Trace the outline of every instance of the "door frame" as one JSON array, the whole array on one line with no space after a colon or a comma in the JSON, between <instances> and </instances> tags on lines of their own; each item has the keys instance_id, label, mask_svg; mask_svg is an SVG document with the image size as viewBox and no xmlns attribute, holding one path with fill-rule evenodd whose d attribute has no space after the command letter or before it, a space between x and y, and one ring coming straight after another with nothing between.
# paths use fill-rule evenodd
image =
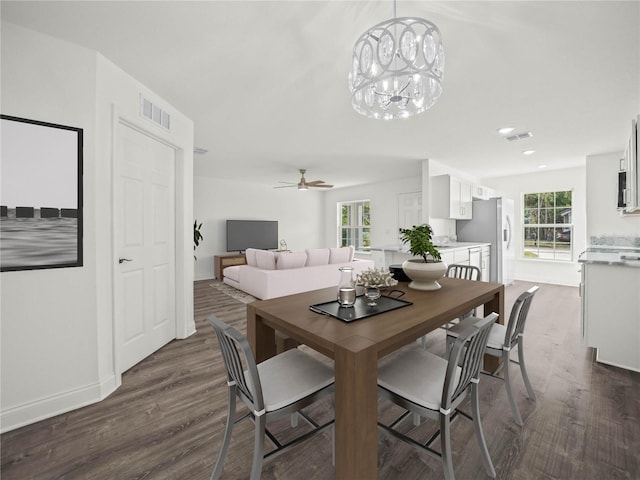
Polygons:
<instances>
[{"instance_id":1,"label":"door frame","mask_svg":"<svg viewBox=\"0 0 640 480\"><path fill-rule=\"evenodd\" d=\"M175 210L174 226L175 230L174 247L175 269L175 323L176 339L184 339L195 333L195 323L193 317L193 278L186 278L190 270L186 263L193 258L188 227L191 223L192 209L192 202L185 186L185 179L191 170L186 164L184 148L171 141L169 133L162 135L154 132L151 125L124 115L112 104L110 159L111 193L110 205L111 211L111 272L111 313L113 368L116 388L120 386L122 373L120 348L122 336L122 324L118 321L116 303L116 276L118 272L118 256L116 238L117 217L116 198L118 129L120 125L130 128L159 142L173 149L175 153L174 176L174 190Z\"/></svg>"}]
</instances>

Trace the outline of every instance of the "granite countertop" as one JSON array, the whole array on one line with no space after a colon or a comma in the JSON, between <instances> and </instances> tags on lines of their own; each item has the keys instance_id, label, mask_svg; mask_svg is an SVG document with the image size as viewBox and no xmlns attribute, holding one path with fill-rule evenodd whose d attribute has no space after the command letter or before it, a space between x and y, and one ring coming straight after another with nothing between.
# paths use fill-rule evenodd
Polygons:
<instances>
[{"instance_id":1,"label":"granite countertop","mask_svg":"<svg viewBox=\"0 0 640 480\"><path fill-rule=\"evenodd\" d=\"M640 250L632 249L610 249L595 248L593 249L589 249L581 254L577 262L589 264L603 264L617 266L625 266L640 267Z\"/></svg>"},{"instance_id":2,"label":"granite countertop","mask_svg":"<svg viewBox=\"0 0 640 480\"><path fill-rule=\"evenodd\" d=\"M450 242L445 244L436 244L436 248L442 253L447 251L451 251L476 247L488 246L492 244L488 243L464 242ZM409 253L409 247L406 245L399 245L387 245L370 247L372 251L385 251L403 253Z\"/></svg>"}]
</instances>

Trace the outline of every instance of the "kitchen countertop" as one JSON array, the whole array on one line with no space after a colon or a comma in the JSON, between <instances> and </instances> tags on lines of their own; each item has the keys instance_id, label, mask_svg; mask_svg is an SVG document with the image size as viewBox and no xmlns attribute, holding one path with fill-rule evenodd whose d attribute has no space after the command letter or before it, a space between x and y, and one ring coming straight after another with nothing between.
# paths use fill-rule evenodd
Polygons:
<instances>
[{"instance_id":1,"label":"kitchen countertop","mask_svg":"<svg viewBox=\"0 0 640 480\"><path fill-rule=\"evenodd\" d=\"M605 249L598 248L594 249L589 249L581 254L577 262L589 264L603 264L617 266L625 266L640 267L640 250L632 249Z\"/></svg>"},{"instance_id":2,"label":"kitchen countertop","mask_svg":"<svg viewBox=\"0 0 640 480\"><path fill-rule=\"evenodd\" d=\"M488 243L464 242L451 242L446 244L436 245L436 247L440 253L477 247L488 246L492 244ZM371 251L383 251L403 253L409 254L409 247L406 245L382 245L384 246L371 247Z\"/></svg>"}]
</instances>

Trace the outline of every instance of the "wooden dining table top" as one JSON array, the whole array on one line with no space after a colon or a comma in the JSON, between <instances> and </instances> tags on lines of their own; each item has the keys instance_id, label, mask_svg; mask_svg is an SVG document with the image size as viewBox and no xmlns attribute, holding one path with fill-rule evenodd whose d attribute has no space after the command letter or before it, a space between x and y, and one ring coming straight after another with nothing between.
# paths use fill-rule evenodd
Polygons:
<instances>
[{"instance_id":1,"label":"wooden dining table top","mask_svg":"<svg viewBox=\"0 0 640 480\"><path fill-rule=\"evenodd\" d=\"M248 308L258 312L264 323L272 328L301 342L331 358L336 344L348 337L356 336L368 339L378 345L378 356L381 357L422 336L478 306L492 301L498 292L503 296L504 286L500 284L465 280L445 277L439 280L442 288L431 291L421 291L410 289L405 281L392 288L404 292L400 299L413 303L411 305L350 322L346 322L333 317L316 313L309 309L310 305L336 300L336 288L332 287L248 304ZM498 323L503 323L503 303L496 306L495 310L499 315Z\"/></svg>"}]
</instances>

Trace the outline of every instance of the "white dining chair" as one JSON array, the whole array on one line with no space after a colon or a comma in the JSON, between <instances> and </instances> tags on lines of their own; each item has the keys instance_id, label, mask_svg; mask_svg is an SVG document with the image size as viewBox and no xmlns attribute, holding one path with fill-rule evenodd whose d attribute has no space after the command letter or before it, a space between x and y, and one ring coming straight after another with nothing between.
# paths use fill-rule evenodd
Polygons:
<instances>
[{"instance_id":1,"label":"white dining chair","mask_svg":"<svg viewBox=\"0 0 640 480\"><path fill-rule=\"evenodd\" d=\"M257 365L251 348L246 338L236 330L214 316L209 316L208 320L217 336L226 370L229 397L227 419L222 446L210 480L220 478L230 442L233 426L245 418L251 418L255 424L254 441L254 452L250 480L260 479L263 462L283 453L286 449L330 427L335 422L332 420L320 425L300 410L305 407L334 392L334 373L332 368L307 354L297 348L288 350ZM312 426L312 430L282 445L266 428L267 421L292 414L297 414ZM237 397L249 408L250 412L235 419ZM265 435L273 444L276 449L264 455L264 444ZM296 423L292 416L292 427Z\"/></svg>"},{"instance_id":2,"label":"white dining chair","mask_svg":"<svg viewBox=\"0 0 640 480\"><path fill-rule=\"evenodd\" d=\"M495 479L495 472L484 437L480 418L478 392L479 372L485 348L491 327L498 317L495 312L482 319L470 317L467 328L459 334L446 360L417 346L389 356L378 363L378 390L380 398L386 399L408 410L389 426L379 423L381 428L403 441L442 460L446 480L455 479L452 459L450 423L458 413L472 420L481 455L487 475ZM440 421L440 430L424 444L416 441L396 429L397 425L411 414L434 419ZM461 403L470 393L471 397L471 416L457 409ZM441 452L430 447L440 435Z\"/></svg>"},{"instance_id":3,"label":"white dining chair","mask_svg":"<svg viewBox=\"0 0 640 480\"><path fill-rule=\"evenodd\" d=\"M518 363L530 399L535 401L535 394L527 374L524 355L524 330L532 300L539 287L534 286L519 296L513 305L507 325L494 324L491 329L486 349L487 354L501 358L501 362L493 372L485 372L504 381L513 416L517 424L522 426L523 422L514 397L512 382L509 372L509 362ZM447 349L454 340L465 328L467 320L463 321L447 330ZM516 346L518 350L518 362L510 358L511 352ZM502 368L504 372L504 378L497 375Z\"/></svg>"}]
</instances>

